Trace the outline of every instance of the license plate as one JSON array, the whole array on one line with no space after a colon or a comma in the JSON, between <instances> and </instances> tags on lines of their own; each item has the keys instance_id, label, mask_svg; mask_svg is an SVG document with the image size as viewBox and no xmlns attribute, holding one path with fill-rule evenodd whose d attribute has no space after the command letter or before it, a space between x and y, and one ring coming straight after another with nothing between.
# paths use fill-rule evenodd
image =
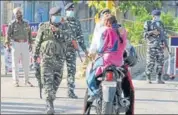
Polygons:
<instances>
[{"instance_id":1,"label":"license plate","mask_svg":"<svg viewBox=\"0 0 178 115\"><path fill-rule=\"evenodd\" d=\"M102 82L102 86L112 87L116 87L117 86L117 82L112 82L114 81L110 82L104 81Z\"/></svg>"}]
</instances>

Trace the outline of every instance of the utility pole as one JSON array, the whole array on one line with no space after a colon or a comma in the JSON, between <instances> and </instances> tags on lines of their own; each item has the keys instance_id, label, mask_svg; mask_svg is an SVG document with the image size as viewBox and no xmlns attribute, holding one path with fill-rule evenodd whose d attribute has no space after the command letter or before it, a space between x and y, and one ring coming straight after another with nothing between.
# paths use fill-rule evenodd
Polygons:
<instances>
[{"instance_id":1,"label":"utility pole","mask_svg":"<svg viewBox=\"0 0 178 115\"><path fill-rule=\"evenodd\" d=\"M112 9L112 5L113 1L109 0L107 0L106 3L106 5L108 9Z\"/></svg>"}]
</instances>

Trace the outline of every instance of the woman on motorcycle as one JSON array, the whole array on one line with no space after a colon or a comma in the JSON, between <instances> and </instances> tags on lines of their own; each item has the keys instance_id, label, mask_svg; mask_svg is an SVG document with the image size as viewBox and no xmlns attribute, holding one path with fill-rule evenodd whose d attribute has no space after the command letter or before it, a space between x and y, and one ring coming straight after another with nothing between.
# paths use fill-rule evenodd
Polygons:
<instances>
[{"instance_id":1,"label":"woman on motorcycle","mask_svg":"<svg viewBox=\"0 0 178 115\"><path fill-rule=\"evenodd\" d=\"M87 75L88 95L87 97L87 94L85 98L84 109L84 113L86 112L87 108L91 105L93 100L97 97L98 88L95 77L100 76L98 75L102 74L103 70L110 65L114 65L119 67L124 64L124 57L123 59L124 52L126 48L127 40L127 34L126 30L119 25L115 24L117 23L115 16L111 15L106 15L104 18L103 23L103 27L101 27L100 32L95 36L97 36L95 41L92 45L91 43L90 52L90 56L93 56L96 52L98 55L98 57L92 65L92 66L88 68ZM133 115L134 99L134 91L133 84L132 84L130 72L128 71L126 74L127 77L124 79L124 83L123 87L125 91L124 92L125 97L132 96L130 97L131 103L131 104L128 111L127 110L126 115ZM125 58L129 65L130 58ZM126 70L128 70L128 66L127 65ZM126 54L129 55L131 54ZM88 97L89 95L89 99Z\"/></svg>"},{"instance_id":2,"label":"woman on motorcycle","mask_svg":"<svg viewBox=\"0 0 178 115\"><path fill-rule=\"evenodd\" d=\"M95 35L96 40L95 41L93 45L92 43L89 52L91 57L93 55L96 53L97 53L97 57L95 61L93 62L91 66L88 67L86 77L87 77L88 93L89 97L88 102L92 102L97 96L98 92L98 87L96 82L97 82L95 78L101 74L105 68L111 65L114 65L119 67L122 66L124 61L123 56L126 47L127 39L127 34L125 29L119 29L120 34L122 37L122 42L119 38L119 36L115 30L115 29L112 28L112 24L114 21L115 17L112 15L105 15L102 24L103 22L103 26L101 27L99 32Z\"/></svg>"}]
</instances>

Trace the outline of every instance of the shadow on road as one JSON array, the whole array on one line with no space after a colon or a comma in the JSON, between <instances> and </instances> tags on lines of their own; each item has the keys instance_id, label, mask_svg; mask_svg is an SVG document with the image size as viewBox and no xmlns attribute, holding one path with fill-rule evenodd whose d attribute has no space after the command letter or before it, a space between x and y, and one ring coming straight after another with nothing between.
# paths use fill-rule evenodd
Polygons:
<instances>
[{"instance_id":1,"label":"shadow on road","mask_svg":"<svg viewBox=\"0 0 178 115\"><path fill-rule=\"evenodd\" d=\"M75 88L75 90L86 90L86 88ZM59 89L68 89L68 87L60 87L59 85Z\"/></svg>"},{"instance_id":2,"label":"shadow on road","mask_svg":"<svg viewBox=\"0 0 178 115\"><path fill-rule=\"evenodd\" d=\"M45 104L39 104L25 103L9 102L2 102L1 105L1 113L6 113L13 114L11 113L22 114L35 114L44 113L45 111ZM56 113L63 113L67 111L67 112L72 111L82 110L81 109L81 108L76 106L70 105L72 106L66 105L55 105L55 109Z\"/></svg>"},{"instance_id":3,"label":"shadow on road","mask_svg":"<svg viewBox=\"0 0 178 115\"><path fill-rule=\"evenodd\" d=\"M60 96L62 97L58 96L57 96L56 99L60 99L60 101L64 101L69 100L67 101L71 100L75 100L73 101L78 100L83 100L85 98L81 97L78 97L78 99L71 99L67 97L62 96L64 97ZM38 100L41 98L32 98L22 97L24 98L18 97L1 97L1 99L21 99L30 100L32 99L35 100L33 99ZM44 99L44 98L43 97L43 99Z\"/></svg>"},{"instance_id":4,"label":"shadow on road","mask_svg":"<svg viewBox=\"0 0 178 115\"><path fill-rule=\"evenodd\" d=\"M136 99L136 101L149 102L157 102L170 103L178 103L178 100L159 100L155 99L157 100L153 99Z\"/></svg>"},{"instance_id":5,"label":"shadow on road","mask_svg":"<svg viewBox=\"0 0 178 115\"><path fill-rule=\"evenodd\" d=\"M78 97L78 99L71 99L67 97L56 97L56 98L60 99L58 98L64 99L73 100L77 100L82 99L83 100L85 98Z\"/></svg>"},{"instance_id":6,"label":"shadow on road","mask_svg":"<svg viewBox=\"0 0 178 115\"><path fill-rule=\"evenodd\" d=\"M135 90L140 91L147 91L145 92L150 91L154 91L159 92L157 91L164 92L174 92L178 90L178 89L174 89L160 88L135 88Z\"/></svg>"},{"instance_id":7,"label":"shadow on road","mask_svg":"<svg viewBox=\"0 0 178 115\"><path fill-rule=\"evenodd\" d=\"M86 88L75 88L75 90L84 90L85 92ZM67 91L68 87L60 87L59 85L59 90L62 89L66 89ZM35 85L33 85L33 87L29 87L32 88L34 87L35 88L39 88L39 86ZM23 87L27 87L30 88L28 87L30 86L19 86L18 88Z\"/></svg>"},{"instance_id":8,"label":"shadow on road","mask_svg":"<svg viewBox=\"0 0 178 115\"><path fill-rule=\"evenodd\" d=\"M1 75L1 77L12 77L12 75L13 74L9 73L5 75ZM19 78L24 78L24 74L19 74ZM29 76L29 78L35 78L35 76Z\"/></svg>"}]
</instances>

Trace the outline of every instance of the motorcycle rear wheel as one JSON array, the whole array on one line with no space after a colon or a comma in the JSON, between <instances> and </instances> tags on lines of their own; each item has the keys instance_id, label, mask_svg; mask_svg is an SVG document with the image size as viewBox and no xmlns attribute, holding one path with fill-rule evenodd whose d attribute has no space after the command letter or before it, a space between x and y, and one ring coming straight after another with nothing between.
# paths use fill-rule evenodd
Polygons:
<instances>
[{"instance_id":1,"label":"motorcycle rear wheel","mask_svg":"<svg viewBox=\"0 0 178 115\"><path fill-rule=\"evenodd\" d=\"M113 112L113 103L112 102L108 102L102 101L102 114L112 114Z\"/></svg>"}]
</instances>

